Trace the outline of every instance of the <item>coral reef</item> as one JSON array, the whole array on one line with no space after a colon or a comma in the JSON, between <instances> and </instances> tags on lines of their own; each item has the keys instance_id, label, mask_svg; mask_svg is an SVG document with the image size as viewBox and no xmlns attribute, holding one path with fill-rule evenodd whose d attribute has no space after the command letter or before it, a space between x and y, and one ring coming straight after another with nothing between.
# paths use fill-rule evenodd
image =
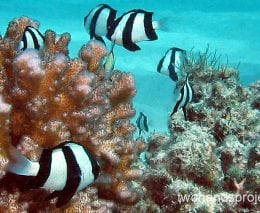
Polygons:
<instances>
[{"instance_id":1,"label":"coral reef","mask_svg":"<svg viewBox=\"0 0 260 213\"><path fill-rule=\"evenodd\" d=\"M133 141L134 126L129 120L135 113L132 104L132 99L136 92L132 74L116 71L108 80L101 62L108 52L102 44L96 41L91 41L82 47L78 58L70 59L68 47L70 36L67 32L59 36L51 30L45 31L45 46L40 50L29 49L22 52L16 49L26 26L39 27L39 23L26 17L21 17L10 22L5 36L0 39L0 132L1 139L0 144L0 174L2 178L0 182L0 212L110 212L123 209L127 211L139 200L139 191L134 189L132 181L138 179L142 174L141 170L133 165L137 156L144 147L143 141ZM61 209L55 209L55 200L45 201L44 197L49 193L41 189L22 192L20 186L24 183L22 178L11 174L6 174L5 169L9 160L8 151L11 145L15 146L30 159L38 161L42 148L49 148L69 139L82 144L90 150L100 162L102 173L95 183L75 195L69 204Z\"/></svg>"},{"instance_id":2,"label":"coral reef","mask_svg":"<svg viewBox=\"0 0 260 213\"><path fill-rule=\"evenodd\" d=\"M259 118L260 82L256 83L245 89L239 83L238 71L220 63L217 54L209 54L208 49L197 57L191 54L185 65L185 72L189 73L189 80L195 92L194 100L187 108L187 121L183 120L182 111L177 112L169 121L170 135L151 135L146 146L142 139L134 140L133 135L135 127L129 120L135 113L132 104L132 99L136 93L133 75L116 70L111 76L107 76L102 65L103 59L108 53L105 47L97 41L91 41L80 49L78 58L70 59L68 46L71 36L67 33L59 35L49 29L45 33L45 46L39 50L28 49L22 52L17 47L26 26L39 27L39 23L26 17L21 17L10 22L5 36L0 38L0 196L0 212L154 212L233 212L256 211L260 209L260 139ZM24 177L5 172L10 159L9 150L13 145L30 159L37 161L43 148L50 148L59 144L65 140L72 140L82 144L92 152L100 163L102 172L96 182L74 196L70 202L62 208L55 208L55 199L46 202L45 198L50 193L42 189L23 191ZM137 161L139 154L146 148L144 161Z\"/></svg>"},{"instance_id":3,"label":"coral reef","mask_svg":"<svg viewBox=\"0 0 260 213\"><path fill-rule=\"evenodd\" d=\"M219 64L219 58L214 54L209 54L208 50L198 56L190 55L184 70L189 73L189 78L195 92L194 100L187 108L187 122L183 118L181 110L172 117L169 121L170 136L162 135L152 135L148 140L148 148L145 154L147 162L140 162L141 166L145 168L145 174L139 187L144 190L144 195L141 201L136 204L134 212L209 212L255 212L260 209L260 154L259 150L260 144L260 132L259 125L260 121L259 104L259 81L245 89L240 85L238 71L225 65Z\"/></svg>"}]
</instances>

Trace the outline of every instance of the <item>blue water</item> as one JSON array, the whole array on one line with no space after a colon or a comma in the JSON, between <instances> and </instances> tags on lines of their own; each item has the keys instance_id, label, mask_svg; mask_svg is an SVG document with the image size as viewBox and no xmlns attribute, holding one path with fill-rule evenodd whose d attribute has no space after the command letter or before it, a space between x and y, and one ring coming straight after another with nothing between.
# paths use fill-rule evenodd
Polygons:
<instances>
[{"instance_id":1,"label":"blue water","mask_svg":"<svg viewBox=\"0 0 260 213\"><path fill-rule=\"evenodd\" d=\"M58 33L68 32L71 33L72 39L70 45L70 53L71 57L76 57L81 45L86 43L89 37L84 28L83 23L83 19L91 9L100 3L106 3L119 11L119 14L134 8L140 8L154 12L154 19L167 19L167 30L157 30L159 38L157 41L143 42L140 43L142 50L137 52L130 52L117 45L115 49L115 53L117 57L116 68L124 71L134 73L138 92L134 102L137 111L143 111L148 115L150 128L155 131L167 132L167 124L168 116L172 109L173 104L172 95L172 83L170 79L157 73L156 68L158 62L166 50L172 46L176 46L188 50L192 48L196 51L203 51L209 43L210 49L215 50L225 58L228 57L230 65L236 66L240 63L240 70L241 84L248 85L253 82L260 79L260 43L259 39L260 31L260 0L229 0L225 1L215 0L162 0L158 1L144 0L132 1L134 0L126 0L122 1L116 0L111 1L61 0L52 1L50 0L43 1L27 0L12 0L6 1L2 0L0 4L0 33L4 34L8 24L13 18L25 15L37 20L41 22L40 31L44 32L48 29L51 29Z\"/></svg>"}]
</instances>

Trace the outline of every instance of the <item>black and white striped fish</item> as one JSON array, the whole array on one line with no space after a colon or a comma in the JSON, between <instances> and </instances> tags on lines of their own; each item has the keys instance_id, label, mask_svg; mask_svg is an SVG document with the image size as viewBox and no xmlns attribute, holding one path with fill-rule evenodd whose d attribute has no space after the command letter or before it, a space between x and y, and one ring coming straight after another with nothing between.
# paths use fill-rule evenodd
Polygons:
<instances>
[{"instance_id":1,"label":"black and white striped fish","mask_svg":"<svg viewBox=\"0 0 260 213\"><path fill-rule=\"evenodd\" d=\"M139 136L141 135L142 131L144 131L148 132L149 130L148 123L148 119L146 115L142 112L140 112L138 117L136 121L136 124L139 130Z\"/></svg>"},{"instance_id":2,"label":"black and white striped fish","mask_svg":"<svg viewBox=\"0 0 260 213\"><path fill-rule=\"evenodd\" d=\"M27 26L24 31L23 34L21 41L19 43L18 49L23 51L29 48L38 49L38 50L42 48L44 44L45 40L44 37L39 30L31 26Z\"/></svg>"},{"instance_id":3,"label":"black and white striped fish","mask_svg":"<svg viewBox=\"0 0 260 213\"><path fill-rule=\"evenodd\" d=\"M167 51L163 57L159 62L158 66L157 67L157 71L161 73L169 76L172 80L176 82L179 79L180 75L182 72L183 65L186 58L186 51L182 49L175 47L168 49Z\"/></svg>"},{"instance_id":4,"label":"black and white striped fish","mask_svg":"<svg viewBox=\"0 0 260 213\"><path fill-rule=\"evenodd\" d=\"M119 45L123 45L123 47L131 51L141 50L140 48L136 43L141 41L148 40L154 40L159 39L155 31L155 30L159 29L159 25L160 25L158 21L153 21L153 12L148 12L144 10L139 9L135 9L127 12L115 20L111 25L111 27L108 32L108 39L115 43Z\"/></svg>"},{"instance_id":5,"label":"black and white striped fish","mask_svg":"<svg viewBox=\"0 0 260 213\"><path fill-rule=\"evenodd\" d=\"M191 102L193 98L194 94L194 92L190 84L189 85L188 76L187 74L186 78L185 83L181 89L180 92L179 96L172 112L170 116L171 116L178 111L178 109L182 108L184 115L185 120L187 120L186 109L187 104Z\"/></svg>"},{"instance_id":6,"label":"black and white striped fish","mask_svg":"<svg viewBox=\"0 0 260 213\"><path fill-rule=\"evenodd\" d=\"M108 5L106 4L99 4L99 5L90 11L87 16L85 16L84 20L84 24L85 28L89 34L91 39L95 38L94 39L102 41L104 43L102 36L107 36L109 27L114 21L115 20L117 11Z\"/></svg>"},{"instance_id":7,"label":"black and white striped fish","mask_svg":"<svg viewBox=\"0 0 260 213\"><path fill-rule=\"evenodd\" d=\"M85 147L77 143L70 141L66 141L51 149L44 149L41 155L39 162L35 162L31 161L21 154L18 150L13 147L11 150L11 161L7 169L9 172L28 177L28 182L26 185L28 189L38 188L40 187L54 191L45 199L49 200L58 197L56 205L58 207L65 205L72 197L75 193L85 188L95 180L98 176L100 171L100 167L98 162Z\"/></svg>"}]
</instances>

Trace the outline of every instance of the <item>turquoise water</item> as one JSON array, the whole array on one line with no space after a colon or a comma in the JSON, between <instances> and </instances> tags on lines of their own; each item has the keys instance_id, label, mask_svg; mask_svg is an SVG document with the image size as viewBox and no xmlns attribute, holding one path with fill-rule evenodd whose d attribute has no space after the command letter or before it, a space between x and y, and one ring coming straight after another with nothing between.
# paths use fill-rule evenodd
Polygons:
<instances>
[{"instance_id":1,"label":"turquoise water","mask_svg":"<svg viewBox=\"0 0 260 213\"><path fill-rule=\"evenodd\" d=\"M159 39L155 41L141 42L140 45L142 50L137 52L129 52L120 46L116 46L115 53L117 58L115 67L120 70L133 73L135 76L138 92L134 102L137 112L142 111L148 114L150 130L166 132L168 116L172 109L173 104L172 95L172 83L170 79L157 73L156 67L161 57L168 48L175 46L188 50L192 48L196 51L203 51L209 43L210 49L215 50L225 58L228 57L230 65L239 66L241 79L241 84L248 85L256 80L260 80L260 44L259 40L260 30L260 0L229 0L225 1L199 0L195 1L185 0L178 0L174 1L166 0L157 1L145 0L134 1L130 0L119 1L115 0L111 1L76 1L72 0L40 1L26 0L20 1L9 0L11 1L1 1L0 6L0 33L4 34L9 21L16 17L24 15L37 20L41 23L40 31L43 32L48 29L52 29L58 33L69 32L72 37L70 45L70 53L71 57L76 57L81 45L88 42L89 36L85 30L83 24L83 19L93 7L100 3L106 3L118 10L120 14L131 9L140 8L154 12L154 19L167 19L167 30L157 30Z\"/></svg>"}]
</instances>

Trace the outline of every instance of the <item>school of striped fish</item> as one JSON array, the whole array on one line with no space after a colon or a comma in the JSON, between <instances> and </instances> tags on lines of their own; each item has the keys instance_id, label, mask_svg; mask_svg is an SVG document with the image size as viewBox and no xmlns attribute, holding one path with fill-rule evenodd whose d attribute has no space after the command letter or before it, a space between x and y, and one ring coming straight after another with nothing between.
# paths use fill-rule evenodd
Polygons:
<instances>
[{"instance_id":1,"label":"school of striped fish","mask_svg":"<svg viewBox=\"0 0 260 213\"><path fill-rule=\"evenodd\" d=\"M56 206L60 207L68 203L75 193L85 188L96 180L100 172L100 167L98 162L86 148L76 142L70 141L66 141L55 147L50 149L44 149L38 162L31 161L24 156L14 147L11 152L12 159L7 170L12 173L19 175L27 176L28 180L26 187L31 189L40 187L54 191L46 199L58 198ZM104 69L109 76L113 73L115 62L114 45L120 45L130 51L142 50L136 43L143 41L151 41L159 39L156 32L160 27L160 21L153 21L153 12L149 12L142 9L133 9L122 14L121 16L117 17L117 11L106 4L99 4L88 13L84 18L84 26L88 33L91 39L99 40L105 44L104 37L111 42L111 47L104 63ZM187 61L186 51L177 47L171 47L166 52L164 56L158 61L157 72L166 75L173 81L174 88L183 77L183 67L186 59ZM27 26L18 45L18 51L24 51L27 49L34 49L39 50L44 47L45 40L43 34L37 29L31 26ZM183 110L185 120L187 120L186 109L187 104L191 102L194 96L194 92L188 80L188 74L186 74L184 84L178 91L178 97L172 111L171 116L177 112L180 108ZM139 132L139 136L144 132L149 132L147 116L141 111L136 121Z\"/></svg>"}]
</instances>

